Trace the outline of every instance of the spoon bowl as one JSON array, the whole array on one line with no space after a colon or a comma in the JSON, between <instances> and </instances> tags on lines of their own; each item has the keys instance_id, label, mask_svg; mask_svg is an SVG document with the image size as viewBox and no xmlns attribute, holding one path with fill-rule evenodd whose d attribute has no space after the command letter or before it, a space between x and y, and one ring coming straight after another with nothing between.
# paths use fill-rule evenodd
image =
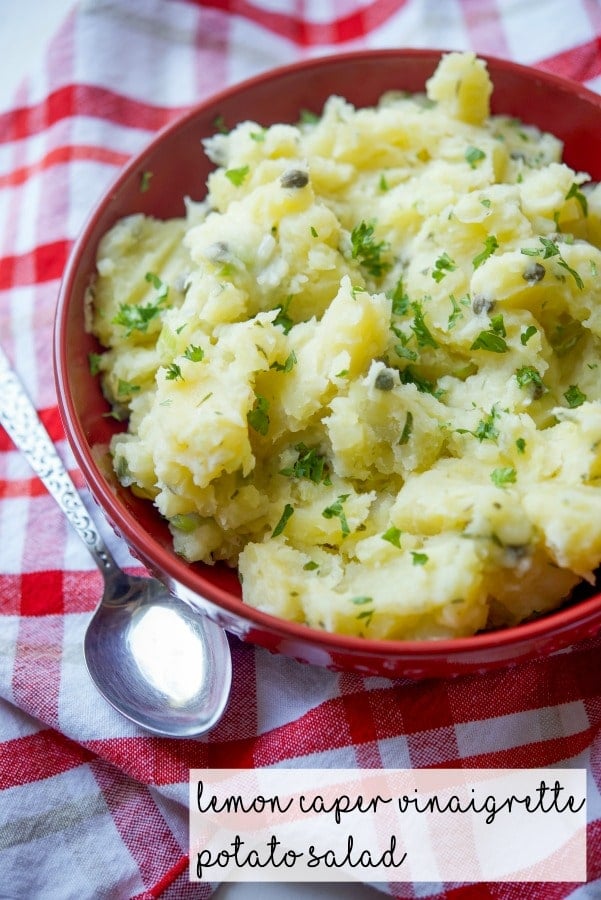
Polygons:
<instances>
[{"instance_id":1,"label":"spoon bowl","mask_svg":"<svg viewBox=\"0 0 601 900\"><path fill-rule=\"evenodd\" d=\"M104 571L105 591L101 602L88 626L84 641L84 654L89 673L103 696L126 717L152 732L184 737L201 734L212 728L220 718L227 702L231 675L230 656L225 632L183 602L175 599L158 580L127 575L120 569L112 567Z\"/></svg>"},{"instance_id":2,"label":"spoon bowl","mask_svg":"<svg viewBox=\"0 0 601 900\"><path fill-rule=\"evenodd\" d=\"M89 673L100 693L121 714L148 731L168 737L190 737L204 734L220 720L228 702L232 673L230 650L225 632L216 624L173 594L159 579L129 575L117 565L90 516L14 370L0 347L0 422L59 505L93 557L104 579L104 589L101 601L88 626L84 641L84 654Z\"/></svg>"}]
</instances>

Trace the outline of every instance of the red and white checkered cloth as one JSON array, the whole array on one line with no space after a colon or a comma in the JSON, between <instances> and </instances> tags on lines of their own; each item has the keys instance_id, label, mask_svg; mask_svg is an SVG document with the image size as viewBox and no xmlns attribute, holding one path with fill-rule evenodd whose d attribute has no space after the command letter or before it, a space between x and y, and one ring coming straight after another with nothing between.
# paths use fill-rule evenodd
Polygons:
<instances>
[{"instance_id":1,"label":"red and white checkered cloth","mask_svg":"<svg viewBox=\"0 0 601 900\"><path fill-rule=\"evenodd\" d=\"M590 640L560 654L491 675L416 683L329 673L232 640L234 675L231 703L221 723L204 739L181 741L150 737L120 717L97 695L84 668L82 634L100 593L101 580L85 550L5 434L0 436L0 896L43 900L208 897L212 888L189 884L187 872L187 786L190 767L253 767L279 765L306 767L587 767L589 885L382 885L392 896L505 900L601 897L601 640ZM539 66L601 90L601 1L593 0L281 0L84 0L68 17L6 111L0 113L0 340L21 374L55 442L74 470L57 410L51 367L52 326L59 280L69 250L92 206L129 156L141 148L153 132L184 109L226 85L292 59L363 47L427 46L474 50ZM121 564L136 565L107 528L104 536Z\"/></svg>"}]
</instances>

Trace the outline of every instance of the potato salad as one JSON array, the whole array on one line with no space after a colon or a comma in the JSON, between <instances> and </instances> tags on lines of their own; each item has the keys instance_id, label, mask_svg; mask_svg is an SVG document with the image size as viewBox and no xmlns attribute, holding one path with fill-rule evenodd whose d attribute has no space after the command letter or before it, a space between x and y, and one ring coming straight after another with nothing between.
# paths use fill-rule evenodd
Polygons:
<instances>
[{"instance_id":1,"label":"potato salad","mask_svg":"<svg viewBox=\"0 0 601 900\"><path fill-rule=\"evenodd\" d=\"M105 350L90 357L115 416L128 423L109 448L119 482L153 504L170 525L175 552L188 561L237 566L244 602L279 617L334 632L376 639L441 639L512 625L556 608L582 579L593 581L601 556L601 188L563 162L561 141L513 118L490 114L491 81L484 61L469 53L444 53L423 94L390 91L372 108L357 108L335 95L316 113L299 110L298 123L269 126L247 120L204 141L204 149L215 166L208 179L206 199L187 201L185 217L164 222L137 214L120 221L104 236L97 253L97 271L88 293L90 327Z\"/></svg>"}]
</instances>

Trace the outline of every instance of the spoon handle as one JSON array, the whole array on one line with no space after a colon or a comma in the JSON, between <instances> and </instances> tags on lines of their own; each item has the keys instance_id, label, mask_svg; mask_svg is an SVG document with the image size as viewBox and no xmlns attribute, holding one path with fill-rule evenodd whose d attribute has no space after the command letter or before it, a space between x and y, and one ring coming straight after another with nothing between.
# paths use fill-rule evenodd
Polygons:
<instances>
[{"instance_id":1,"label":"spoon handle","mask_svg":"<svg viewBox=\"0 0 601 900\"><path fill-rule=\"evenodd\" d=\"M81 499L79 494L25 390L23 385L0 346L0 423L61 508L105 576L117 570L117 566Z\"/></svg>"}]
</instances>

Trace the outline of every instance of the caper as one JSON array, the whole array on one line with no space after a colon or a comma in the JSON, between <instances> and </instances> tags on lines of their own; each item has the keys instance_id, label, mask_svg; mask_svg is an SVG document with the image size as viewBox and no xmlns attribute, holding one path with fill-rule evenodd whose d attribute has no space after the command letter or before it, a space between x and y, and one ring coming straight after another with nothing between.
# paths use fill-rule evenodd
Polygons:
<instances>
[{"instance_id":1,"label":"caper","mask_svg":"<svg viewBox=\"0 0 601 900\"><path fill-rule=\"evenodd\" d=\"M522 276L524 280L530 283L540 282L545 277L546 271L545 267L540 262L535 262L527 267Z\"/></svg>"},{"instance_id":2,"label":"caper","mask_svg":"<svg viewBox=\"0 0 601 900\"><path fill-rule=\"evenodd\" d=\"M384 368L378 372L375 381L375 386L378 390L389 391L393 389L395 380L393 373L390 369Z\"/></svg>"},{"instance_id":3,"label":"caper","mask_svg":"<svg viewBox=\"0 0 601 900\"><path fill-rule=\"evenodd\" d=\"M307 172L296 169L287 171L281 176L280 183L283 188L296 188L298 189L303 188L309 183L309 177Z\"/></svg>"},{"instance_id":4,"label":"caper","mask_svg":"<svg viewBox=\"0 0 601 900\"><path fill-rule=\"evenodd\" d=\"M484 313L489 314L494 309L495 301L491 299L487 298L482 295L476 295L473 300L472 306L473 312L477 315Z\"/></svg>"}]
</instances>

